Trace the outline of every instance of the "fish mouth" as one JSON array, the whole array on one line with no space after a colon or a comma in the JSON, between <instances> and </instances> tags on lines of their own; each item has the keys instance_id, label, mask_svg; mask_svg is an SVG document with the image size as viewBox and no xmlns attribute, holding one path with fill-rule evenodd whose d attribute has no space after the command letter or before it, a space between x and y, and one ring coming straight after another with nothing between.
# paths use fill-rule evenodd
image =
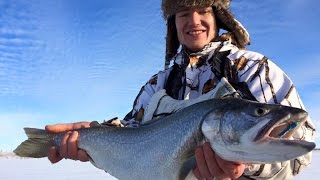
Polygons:
<instances>
[{"instance_id":1,"label":"fish mouth","mask_svg":"<svg viewBox=\"0 0 320 180\"><path fill-rule=\"evenodd\" d=\"M289 114L288 114L279 120L272 120L264 126L263 126L254 139L255 142L269 140L286 139L287 141L301 125L307 120L308 114L308 113L304 111L295 115Z\"/></svg>"},{"instance_id":2,"label":"fish mouth","mask_svg":"<svg viewBox=\"0 0 320 180\"><path fill-rule=\"evenodd\" d=\"M263 120L258 124L256 126L254 134L252 137L252 152L254 155L251 154L251 159L247 162L264 163L271 163L285 161L301 156L311 151L316 147L315 143L306 140L302 138L298 139L293 138L293 134L299 130L303 124L307 121L308 115L306 111L297 108L293 109L292 108L286 109L286 108L281 111L278 111L275 115ZM253 152L254 150L259 151L259 153Z\"/></svg>"}]
</instances>

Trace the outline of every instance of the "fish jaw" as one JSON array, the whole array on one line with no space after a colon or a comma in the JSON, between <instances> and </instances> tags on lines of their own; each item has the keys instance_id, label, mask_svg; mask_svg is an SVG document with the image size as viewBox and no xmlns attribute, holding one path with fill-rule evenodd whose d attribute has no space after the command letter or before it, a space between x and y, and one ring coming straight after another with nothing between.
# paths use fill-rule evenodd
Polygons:
<instances>
[{"instance_id":1,"label":"fish jaw","mask_svg":"<svg viewBox=\"0 0 320 180\"><path fill-rule=\"evenodd\" d=\"M307 113L303 110L296 108L278 105L263 104L255 102L251 102L242 100L238 100L237 105L231 105L208 115L203 123L202 130L206 138L210 143L213 150L222 158L229 161L248 163L272 163L290 160L306 154L315 148L315 143L302 140L294 140L287 138L275 137L269 136L279 125L288 124L295 122L301 122L300 125L304 123L308 117ZM286 133L288 134L300 127L298 126ZM260 113L261 110L261 115L256 115ZM254 111L258 113L254 114Z\"/></svg>"},{"instance_id":2,"label":"fish jaw","mask_svg":"<svg viewBox=\"0 0 320 180\"><path fill-rule=\"evenodd\" d=\"M301 109L289 107L285 107L283 108L288 108L288 112L291 112L282 115L280 114L275 117L272 118L274 119L270 119L267 123L262 122L261 124L262 127L260 129L256 134L255 138L254 136L254 141L260 141L267 138L274 137L274 138L289 137L288 134L292 134L297 130L299 126L295 127L291 129L289 128L286 130L284 130L292 124L300 124L300 125L306 122L308 117L308 113L305 111ZM277 127L281 127L279 126L285 126L281 130ZM264 123L266 125L262 126Z\"/></svg>"},{"instance_id":3,"label":"fish jaw","mask_svg":"<svg viewBox=\"0 0 320 180\"><path fill-rule=\"evenodd\" d=\"M243 158L243 162L256 163L272 163L290 160L296 158L305 154L309 152L315 148L315 143L302 140L293 140L292 138L272 137L270 135L273 130L277 127L282 124L296 122L298 121L302 123L306 121L308 115L305 111L298 109L294 109L298 112L290 113L283 117L278 120L276 118L266 119L262 121L252 128L242 136L240 142L241 145L239 149L247 150L240 153L243 156L248 156ZM290 131L295 131L298 127Z\"/></svg>"},{"instance_id":4,"label":"fish jaw","mask_svg":"<svg viewBox=\"0 0 320 180\"><path fill-rule=\"evenodd\" d=\"M285 133L292 135L308 118L308 114L304 110L290 107L286 107L289 108L287 112L293 111L282 118L275 120L278 118L264 120L242 136L241 141L248 146L251 146L252 154L256 154L255 159L250 159L255 163L271 163L285 161L293 159L306 154L311 151L315 148L315 143L302 140L295 140L291 137L285 138L278 136L280 131L277 131L275 134L273 132L278 127L285 124L291 125L290 124L299 122L301 124ZM271 136L272 132L274 135Z\"/></svg>"}]
</instances>

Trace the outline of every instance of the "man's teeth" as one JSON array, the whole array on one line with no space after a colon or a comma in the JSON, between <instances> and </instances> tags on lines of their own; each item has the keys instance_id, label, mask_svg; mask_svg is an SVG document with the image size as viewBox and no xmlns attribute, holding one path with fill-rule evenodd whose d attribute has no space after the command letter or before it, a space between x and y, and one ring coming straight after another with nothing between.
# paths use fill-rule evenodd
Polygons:
<instances>
[{"instance_id":1,"label":"man's teeth","mask_svg":"<svg viewBox=\"0 0 320 180\"><path fill-rule=\"evenodd\" d=\"M191 31L187 34L196 35L197 35L203 32L204 31Z\"/></svg>"}]
</instances>

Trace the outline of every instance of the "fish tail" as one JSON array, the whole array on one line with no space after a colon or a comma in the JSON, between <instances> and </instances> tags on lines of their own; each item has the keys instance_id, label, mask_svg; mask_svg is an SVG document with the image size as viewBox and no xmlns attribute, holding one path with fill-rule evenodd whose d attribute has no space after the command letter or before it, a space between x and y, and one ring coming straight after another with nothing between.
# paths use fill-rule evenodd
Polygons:
<instances>
[{"instance_id":1,"label":"fish tail","mask_svg":"<svg viewBox=\"0 0 320 180\"><path fill-rule=\"evenodd\" d=\"M24 128L24 130L28 138L28 139L21 143L14 151L14 153L18 156L22 157L26 157L39 158L46 157L49 149L52 145L53 135L48 133L46 130L33 128Z\"/></svg>"}]
</instances>

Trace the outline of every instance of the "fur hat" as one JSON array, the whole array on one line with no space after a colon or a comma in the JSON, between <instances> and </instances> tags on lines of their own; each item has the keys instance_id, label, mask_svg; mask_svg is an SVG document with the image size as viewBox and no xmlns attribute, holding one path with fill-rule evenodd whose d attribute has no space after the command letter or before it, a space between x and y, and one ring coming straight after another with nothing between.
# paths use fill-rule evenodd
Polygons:
<instances>
[{"instance_id":1,"label":"fur hat","mask_svg":"<svg viewBox=\"0 0 320 180\"><path fill-rule=\"evenodd\" d=\"M217 25L219 29L223 29L231 33L230 37L234 37L233 41L239 48L243 48L250 43L250 39L247 30L243 27L241 23L235 19L233 15L230 11L229 8L231 0L162 0L162 8L163 16L167 22L167 26L166 49L166 68L170 64L170 60L176 55L180 44L178 40L176 26L175 28L175 23L174 16L180 8L185 7L203 7L212 6L216 17Z\"/></svg>"}]
</instances>

